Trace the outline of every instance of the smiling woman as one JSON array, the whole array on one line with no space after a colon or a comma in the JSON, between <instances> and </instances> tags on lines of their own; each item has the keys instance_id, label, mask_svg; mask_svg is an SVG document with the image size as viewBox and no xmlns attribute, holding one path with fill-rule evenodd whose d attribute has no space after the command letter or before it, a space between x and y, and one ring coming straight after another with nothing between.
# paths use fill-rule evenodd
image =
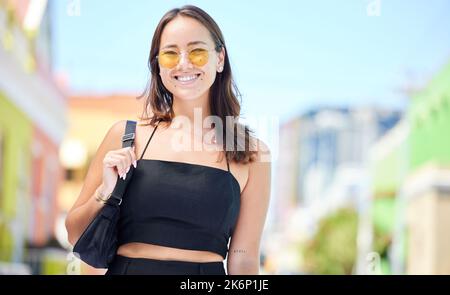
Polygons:
<instances>
[{"instance_id":1,"label":"smiling woman","mask_svg":"<svg viewBox=\"0 0 450 295\"><path fill-rule=\"evenodd\" d=\"M152 125L158 120L171 121L184 101L197 100L205 104L200 106L204 116L213 115L218 116L224 123L227 116L238 116L240 112L240 104L237 98L240 94L233 80L228 56L226 52L224 37L215 21L204 11L194 6L186 6L181 9L169 11L161 20L155 31L150 52L148 63L151 74L151 79L146 92L146 100L143 117L151 120ZM241 147L235 155L232 150L226 153L230 159L234 156L247 163L253 152ZM153 119L147 112L152 111Z\"/></svg>"},{"instance_id":2,"label":"smiling woman","mask_svg":"<svg viewBox=\"0 0 450 295\"><path fill-rule=\"evenodd\" d=\"M218 26L210 16L198 7L188 5L169 11L163 16L154 33L148 63L152 75L147 88L141 97L145 97L145 108L135 131L133 148L121 148L121 138L127 122L121 121L112 126L99 148L92 162L79 198L69 213L66 222L70 242L75 243L86 227L108 200L116 184L118 176L125 179L132 165L134 170L128 187L123 196L118 224L118 248L106 274L259 274L260 241L269 204L270 180L270 153L265 145L251 134L250 130L238 122L240 111L237 88L234 84L224 39ZM212 150L189 148L181 151L176 149L174 143L180 134L187 135L195 146L204 147L204 138L196 136L198 128L208 130L211 122L214 126L215 139ZM148 148L151 152L151 158L144 157ZM227 258L227 273L223 263Z\"/></svg>"}]
</instances>

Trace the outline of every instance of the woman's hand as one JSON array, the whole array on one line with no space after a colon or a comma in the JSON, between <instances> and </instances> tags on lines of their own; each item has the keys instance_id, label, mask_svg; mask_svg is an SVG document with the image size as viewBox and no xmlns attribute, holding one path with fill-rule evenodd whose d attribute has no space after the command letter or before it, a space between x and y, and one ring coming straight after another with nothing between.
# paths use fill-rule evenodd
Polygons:
<instances>
[{"instance_id":1,"label":"woman's hand","mask_svg":"<svg viewBox=\"0 0 450 295\"><path fill-rule=\"evenodd\" d=\"M133 165L136 169L137 163L135 153L135 146L114 150L107 152L103 160L103 181L102 186L105 194L111 193L113 190L117 182L117 177L119 176L125 180L131 165Z\"/></svg>"},{"instance_id":2,"label":"woman's hand","mask_svg":"<svg viewBox=\"0 0 450 295\"><path fill-rule=\"evenodd\" d=\"M111 127L101 143L90 164L80 194L71 209L69 211L65 223L70 243L74 245L89 224L102 208L103 204L97 200L98 193L104 197L112 193L117 182L118 176L125 177L125 174L132 164L137 165L135 154L135 148L122 148L122 139L126 125L127 120L120 120Z\"/></svg>"}]
</instances>

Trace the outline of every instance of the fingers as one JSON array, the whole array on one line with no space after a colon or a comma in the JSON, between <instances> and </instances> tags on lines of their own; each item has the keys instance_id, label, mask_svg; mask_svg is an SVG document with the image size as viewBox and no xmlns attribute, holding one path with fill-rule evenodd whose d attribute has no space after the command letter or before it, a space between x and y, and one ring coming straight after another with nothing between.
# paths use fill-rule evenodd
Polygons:
<instances>
[{"instance_id":1,"label":"fingers","mask_svg":"<svg viewBox=\"0 0 450 295\"><path fill-rule=\"evenodd\" d=\"M135 153L135 147L133 146L134 147L130 148L127 150L131 157L131 162L136 169L137 165L137 159Z\"/></svg>"},{"instance_id":2,"label":"fingers","mask_svg":"<svg viewBox=\"0 0 450 295\"><path fill-rule=\"evenodd\" d=\"M128 173L131 165L133 165L136 169L137 165L137 162L134 150L134 145L133 147L129 147L121 149L116 151L112 151L107 154L104 160L104 164L108 167L116 167L118 172L119 176L124 179L126 178L126 173Z\"/></svg>"},{"instance_id":3,"label":"fingers","mask_svg":"<svg viewBox=\"0 0 450 295\"><path fill-rule=\"evenodd\" d=\"M137 163L135 154L134 150L134 146L132 147L128 147L123 149L126 159L126 165L127 169L126 172L127 174L129 170L131 165L132 165L136 168L137 167Z\"/></svg>"},{"instance_id":4,"label":"fingers","mask_svg":"<svg viewBox=\"0 0 450 295\"><path fill-rule=\"evenodd\" d=\"M123 178L124 175L128 166L126 164L126 160L124 156L119 154L114 154L110 156L111 159L113 164L112 167L114 167L115 166L120 177Z\"/></svg>"},{"instance_id":5,"label":"fingers","mask_svg":"<svg viewBox=\"0 0 450 295\"><path fill-rule=\"evenodd\" d=\"M132 164L132 157L129 151L130 148L126 148L121 151L121 153L116 157L118 157L121 165L121 172L120 177L122 177L125 181L126 177L126 174L129 172L131 164Z\"/></svg>"}]
</instances>

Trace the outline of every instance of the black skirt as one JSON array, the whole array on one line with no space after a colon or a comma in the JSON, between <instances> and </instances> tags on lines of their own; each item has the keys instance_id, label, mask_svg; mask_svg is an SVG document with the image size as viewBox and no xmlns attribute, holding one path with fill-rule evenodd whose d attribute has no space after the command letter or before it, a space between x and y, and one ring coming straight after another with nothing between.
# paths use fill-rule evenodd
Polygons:
<instances>
[{"instance_id":1,"label":"black skirt","mask_svg":"<svg viewBox=\"0 0 450 295\"><path fill-rule=\"evenodd\" d=\"M223 262L192 262L184 261L164 260L160 260L144 258L132 258L119 255L116 255L111 265L108 269L105 275L226 275L224 264Z\"/></svg>"}]
</instances>

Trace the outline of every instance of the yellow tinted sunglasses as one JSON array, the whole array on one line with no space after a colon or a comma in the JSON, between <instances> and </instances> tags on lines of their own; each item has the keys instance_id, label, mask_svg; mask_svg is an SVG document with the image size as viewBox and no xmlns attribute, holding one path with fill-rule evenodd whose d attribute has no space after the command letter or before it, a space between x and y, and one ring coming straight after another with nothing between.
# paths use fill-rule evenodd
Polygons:
<instances>
[{"instance_id":1,"label":"yellow tinted sunglasses","mask_svg":"<svg viewBox=\"0 0 450 295\"><path fill-rule=\"evenodd\" d=\"M181 57L181 53L171 50L165 50L167 51L162 51L155 57L158 59L160 66L171 69L175 67L180 61ZM208 62L209 54L209 50L201 48L197 48L188 52L188 58L190 62L194 65L199 67L203 66Z\"/></svg>"}]
</instances>

